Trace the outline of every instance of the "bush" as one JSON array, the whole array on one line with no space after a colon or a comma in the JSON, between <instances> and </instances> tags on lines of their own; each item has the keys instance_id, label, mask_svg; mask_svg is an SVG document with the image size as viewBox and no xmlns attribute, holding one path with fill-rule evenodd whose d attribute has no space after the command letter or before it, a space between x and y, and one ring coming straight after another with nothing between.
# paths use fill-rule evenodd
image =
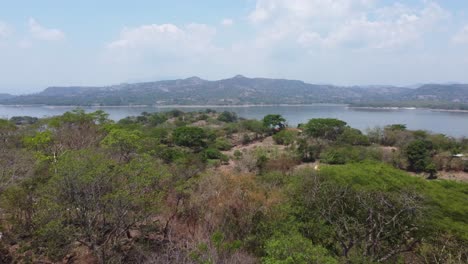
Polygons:
<instances>
[{"instance_id":1,"label":"bush","mask_svg":"<svg viewBox=\"0 0 468 264\"><path fill-rule=\"evenodd\" d=\"M275 143L282 145L289 145L291 144L296 140L297 136L297 131L289 130L281 130L281 131L273 135L273 140L274 138Z\"/></svg>"},{"instance_id":2,"label":"bush","mask_svg":"<svg viewBox=\"0 0 468 264\"><path fill-rule=\"evenodd\" d=\"M269 240L267 242L265 246L266 255L263 259L263 263L268 264L334 264L339 262L335 259L330 257L328 251L324 248L320 246L314 246L312 242L297 232L291 232L293 233L277 235Z\"/></svg>"},{"instance_id":3,"label":"bush","mask_svg":"<svg viewBox=\"0 0 468 264\"><path fill-rule=\"evenodd\" d=\"M218 116L217 120L228 123L236 122L238 119L237 114L233 112L224 111Z\"/></svg>"},{"instance_id":4,"label":"bush","mask_svg":"<svg viewBox=\"0 0 468 264\"><path fill-rule=\"evenodd\" d=\"M325 150L321 155L321 159L324 163L333 164L343 164L351 162L357 162L365 160L382 160L382 154L378 149L366 147L357 147L345 146L343 147L331 147Z\"/></svg>"},{"instance_id":5,"label":"bush","mask_svg":"<svg viewBox=\"0 0 468 264\"><path fill-rule=\"evenodd\" d=\"M216 138L215 143L215 147L219 150L223 151L227 151L231 149L232 147L232 145L227 139L223 138Z\"/></svg>"},{"instance_id":6,"label":"bush","mask_svg":"<svg viewBox=\"0 0 468 264\"><path fill-rule=\"evenodd\" d=\"M251 141L252 143L252 140L250 136L246 133L244 135L243 133L242 140L242 144L244 144L245 145L250 143Z\"/></svg>"},{"instance_id":7,"label":"bush","mask_svg":"<svg viewBox=\"0 0 468 264\"><path fill-rule=\"evenodd\" d=\"M203 129L198 127L193 127L183 126L175 129L173 133L173 137L174 143L180 146L190 147L197 148L205 146L206 133Z\"/></svg>"},{"instance_id":8,"label":"bush","mask_svg":"<svg viewBox=\"0 0 468 264\"><path fill-rule=\"evenodd\" d=\"M370 145L370 141L368 137L361 132L360 130L352 128L345 128L342 134L338 136L338 142L339 142L352 145L361 145L366 146Z\"/></svg>"},{"instance_id":9,"label":"bush","mask_svg":"<svg viewBox=\"0 0 468 264\"><path fill-rule=\"evenodd\" d=\"M212 148L207 148L209 149L205 149L203 153L205 159L221 159L223 155L218 149Z\"/></svg>"}]
</instances>

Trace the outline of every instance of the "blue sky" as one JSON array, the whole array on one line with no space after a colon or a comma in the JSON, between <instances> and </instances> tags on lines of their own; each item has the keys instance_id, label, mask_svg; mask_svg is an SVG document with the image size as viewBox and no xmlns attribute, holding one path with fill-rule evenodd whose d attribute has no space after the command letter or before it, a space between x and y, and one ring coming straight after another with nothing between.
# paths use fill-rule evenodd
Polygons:
<instances>
[{"instance_id":1,"label":"blue sky","mask_svg":"<svg viewBox=\"0 0 468 264\"><path fill-rule=\"evenodd\" d=\"M0 1L0 92L19 94L39 91L49 86L62 85L99 85L200 76L206 79L219 79L241 74L251 77L266 77L298 79L313 83L329 83L341 85L357 85L380 84L407 85L432 82L468 82L468 0L420 0L402 1L380 0L301 0L149 1L91 1L87 0L75 1L44 0L38 1Z\"/></svg>"}]
</instances>

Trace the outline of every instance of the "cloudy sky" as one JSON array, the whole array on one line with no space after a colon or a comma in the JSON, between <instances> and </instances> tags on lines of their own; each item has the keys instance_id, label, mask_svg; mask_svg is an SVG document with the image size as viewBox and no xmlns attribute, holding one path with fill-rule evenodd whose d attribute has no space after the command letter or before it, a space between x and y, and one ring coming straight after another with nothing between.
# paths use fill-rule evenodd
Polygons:
<instances>
[{"instance_id":1,"label":"cloudy sky","mask_svg":"<svg viewBox=\"0 0 468 264\"><path fill-rule=\"evenodd\" d=\"M219 79L241 74L251 77L268 77L298 79L313 83L329 83L341 85L376 84L410 85L431 82L468 82L468 1L464 0L285 0L164 0L121 1L117 0L87 0L73 1L51 0L0 0L0 91L17 94L33 92L55 85L98 85L199 76L206 79Z\"/></svg>"}]
</instances>

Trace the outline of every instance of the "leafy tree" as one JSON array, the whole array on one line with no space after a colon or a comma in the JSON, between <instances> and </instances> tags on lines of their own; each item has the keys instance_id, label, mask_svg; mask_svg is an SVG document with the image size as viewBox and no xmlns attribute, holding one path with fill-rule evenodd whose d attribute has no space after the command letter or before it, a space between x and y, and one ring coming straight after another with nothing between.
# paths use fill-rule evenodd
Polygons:
<instances>
[{"instance_id":1,"label":"leafy tree","mask_svg":"<svg viewBox=\"0 0 468 264\"><path fill-rule=\"evenodd\" d=\"M360 130L348 127L346 127L341 135L338 136L337 141L341 142L342 143L353 145L370 145L370 143L369 138L360 131Z\"/></svg>"},{"instance_id":2,"label":"leafy tree","mask_svg":"<svg viewBox=\"0 0 468 264\"><path fill-rule=\"evenodd\" d=\"M268 114L270 115L266 115L263 119L263 123L265 127L272 128L276 128L281 129L285 127L286 118L285 120L281 115L277 114Z\"/></svg>"},{"instance_id":3,"label":"leafy tree","mask_svg":"<svg viewBox=\"0 0 468 264\"><path fill-rule=\"evenodd\" d=\"M183 146L193 148L200 148L205 146L206 144L205 140L207 136L205 132L202 128L196 127L182 126L184 127L179 127L175 129L173 133L173 137L174 143L180 146Z\"/></svg>"},{"instance_id":4,"label":"leafy tree","mask_svg":"<svg viewBox=\"0 0 468 264\"><path fill-rule=\"evenodd\" d=\"M336 140L337 137L344 132L347 123L343 121L337 119L329 118L319 118L315 119L311 119L308 123L304 125L304 129L306 134L312 137L322 138L330 140Z\"/></svg>"},{"instance_id":5,"label":"leafy tree","mask_svg":"<svg viewBox=\"0 0 468 264\"><path fill-rule=\"evenodd\" d=\"M431 142L426 140L418 139L410 143L406 148L406 153L409 163L410 169L414 171L419 172L425 171L428 166L431 162L431 151L433 147Z\"/></svg>"},{"instance_id":6,"label":"leafy tree","mask_svg":"<svg viewBox=\"0 0 468 264\"><path fill-rule=\"evenodd\" d=\"M217 119L220 121L228 123L236 122L238 119L237 114L233 112L223 111L218 117Z\"/></svg>"},{"instance_id":7,"label":"leafy tree","mask_svg":"<svg viewBox=\"0 0 468 264\"><path fill-rule=\"evenodd\" d=\"M131 131L123 129L112 129L107 136L103 139L102 144L107 147L117 150L120 155L120 158L127 161L129 160L131 154L136 152L140 146L140 142L142 138L141 132L137 131Z\"/></svg>"}]
</instances>

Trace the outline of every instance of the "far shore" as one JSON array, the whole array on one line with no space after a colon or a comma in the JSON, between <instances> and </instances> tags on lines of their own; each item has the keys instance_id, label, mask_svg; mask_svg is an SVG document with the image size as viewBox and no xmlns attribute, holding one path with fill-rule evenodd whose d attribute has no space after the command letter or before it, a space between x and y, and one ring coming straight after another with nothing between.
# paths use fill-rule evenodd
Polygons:
<instances>
[{"instance_id":1,"label":"far shore","mask_svg":"<svg viewBox=\"0 0 468 264\"><path fill-rule=\"evenodd\" d=\"M427 110L441 112L453 112L468 113L468 110L456 109L448 109L430 108L410 107L376 107L356 106L351 106L347 105L348 108L353 109L359 109L378 110Z\"/></svg>"},{"instance_id":2,"label":"far shore","mask_svg":"<svg viewBox=\"0 0 468 264\"><path fill-rule=\"evenodd\" d=\"M313 103L311 104L254 104L232 105L103 105L105 106L95 105L86 106L80 105L46 105L42 104L20 105L10 105L0 104L0 106L9 107L33 107L56 108L91 108L95 109L118 108L238 108L261 107L273 107L277 106L284 107L292 107L315 106L342 106L351 109L385 110L426 110L442 112L451 112L468 113L468 110L456 109L423 108L417 107L391 107L387 106L383 107L367 106L352 106L348 104L330 103Z\"/></svg>"},{"instance_id":3,"label":"far shore","mask_svg":"<svg viewBox=\"0 0 468 264\"><path fill-rule=\"evenodd\" d=\"M149 108L223 108L227 107L231 108L256 107L263 107L286 106L291 107L314 106L320 105L323 106L349 106L346 104L320 103L314 103L312 104L254 104L232 105L106 105L102 106L96 105L85 106L81 105L45 105L41 104L23 105L8 105L0 104L0 106L13 107L33 107L56 108L144 108L142 107Z\"/></svg>"}]
</instances>

